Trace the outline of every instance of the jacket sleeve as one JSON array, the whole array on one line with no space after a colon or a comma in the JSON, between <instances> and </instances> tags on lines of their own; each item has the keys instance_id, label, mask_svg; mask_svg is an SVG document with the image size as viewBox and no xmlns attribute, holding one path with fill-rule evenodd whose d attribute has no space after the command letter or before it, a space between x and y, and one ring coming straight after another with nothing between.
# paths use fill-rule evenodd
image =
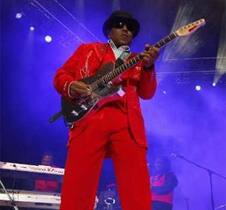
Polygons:
<instances>
[{"instance_id":1,"label":"jacket sleeve","mask_svg":"<svg viewBox=\"0 0 226 210\"><path fill-rule=\"evenodd\" d=\"M69 92L69 87L72 81L78 80L81 79L79 73L79 64L82 62L79 62L79 58L81 58L84 54L84 45L81 45L74 53L66 62L63 66L58 69L55 75L53 82L56 89L62 96L66 97L70 97Z\"/></svg>"},{"instance_id":2,"label":"jacket sleeve","mask_svg":"<svg viewBox=\"0 0 226 210\"><path fill-rule=\"evenodd\" d=\"M149 71L143 69L142 67L141 71L140 80L138 86L138 95L143 99L149 99L153 97L156 90L157 83L156 79L156 75L154 65L153 66Z\"/></svg>"}]
</instances>

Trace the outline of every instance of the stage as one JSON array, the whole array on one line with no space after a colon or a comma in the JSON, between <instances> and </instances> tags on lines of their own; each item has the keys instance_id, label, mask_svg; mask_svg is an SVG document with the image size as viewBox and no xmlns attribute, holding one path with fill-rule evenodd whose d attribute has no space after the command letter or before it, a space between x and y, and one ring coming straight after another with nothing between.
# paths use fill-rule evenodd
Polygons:
<instances>
[{"instance_id":1,"label":"stage","mask_svg":"<svg viewBox=\"0 0 226 210\"><path fill-rule=\"evenodd\" d=\"M108 42L102 31L103 23L112 11L121 9L131 12L140 22L140 34L132 41L131 50L138 53L143 51L146 43L153 45L179 28L185 25L200 19L205 19L205 24L193 33L183 37L177 37L165 46L161 48L159 57L155 64L157 80L157 91L151 100L140 100L148 142L148 165L151 173L154 160L156 156L163 155L169 157L174 172L178 180L178 184L174 191L173 210L203 210L226 209L226 70L226 2L222 0L177 0L159 1L113 0L108 1L100 0L93 1L83 0L51 0L47 1L39 0L6 0L1 2L1 18L0 97L1 118L0 125L0 178L10 192L21 190L21 194L29 192L36 195L36 192L31 185L15 184L16 180L37 179L36 173L49 179L53 176L59 183L56 197L52 193L48 199L56 199L51 204L55 209L59 208L60 198L60 190L67 151L68 137L68 130L62 118L53 123L48 122L50 118L61 109L60 95L54 90L53 79L56 72L81 44L95 42ZM103 165L97 196L103 202L102 209L119 209L118 204L112 207L112 202L119 202L116 188L113 192L113 200L109 200L110 204L106 204L104 195L107 191L109 185L116 183L112 161L106 158ZM42 155L48 153L53 157L53 168L59 168L55 175L47 173L56 169L48 168L37 168L41 163ZM27 170L18 171L14 164L24 164ZM4 163L12 164L10 169L4 169ZM9 199L3 195L0 199ZM38 208L33 205L29 208Z\"/></svg>"}]
</instances>

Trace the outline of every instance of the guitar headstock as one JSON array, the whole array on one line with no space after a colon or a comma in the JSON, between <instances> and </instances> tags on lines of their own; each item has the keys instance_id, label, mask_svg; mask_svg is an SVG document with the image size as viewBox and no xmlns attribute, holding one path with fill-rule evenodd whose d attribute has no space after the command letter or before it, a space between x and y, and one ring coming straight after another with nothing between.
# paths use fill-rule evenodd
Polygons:
<instances>
[{"instance_id":1,"label":"guitar headstock","mask_svg":"<svg viewBox=\"0 0 226 210\"><path fill-rule=\"evenodd\" d=\"M189 35L194 32L202 26L206 25L205 24L205 19L200 19L196 21L188 24L179 28L179 29L175 31L177 32L175 32L177 36L185 36Z\"/></svg>"}]
</instances>

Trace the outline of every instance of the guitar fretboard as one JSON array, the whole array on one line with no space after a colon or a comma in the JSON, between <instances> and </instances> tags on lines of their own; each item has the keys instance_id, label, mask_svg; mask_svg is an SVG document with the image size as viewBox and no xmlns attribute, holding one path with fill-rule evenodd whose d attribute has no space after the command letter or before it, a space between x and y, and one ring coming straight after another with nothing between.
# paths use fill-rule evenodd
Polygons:
<instances>
[{"instance_id":1,"label":"guitar fretboard","mask_svg":"<svg viewBox=\"0 0 226 210\"><path fill-rule=\"evenodd\" d=\"M111 81L118 76L123 72L126 70L127 70L135 65L144 58L143 57L141 54L139 54L130 59L125 63L116 68L112 71L109 72L98 80L96 82L97 84L102 83L102 84L106 84ZM171 34L165 37L159 41L154 45L155 47L160 48L164 46L177 37L177 34L175 33L171 33Z\"/></svg>"},{"instance_id":2,"label":"guitar fretboard","mask_svg":"<svg viewBox=\"0 0 226 210\"><path fill-rule=\"evenodd\" d=\"M176 33L171 33L171 34L165 37L159 41L154 45L155 47L160 48L164 46L177 37Z\"/></svg>"}]
</instances>

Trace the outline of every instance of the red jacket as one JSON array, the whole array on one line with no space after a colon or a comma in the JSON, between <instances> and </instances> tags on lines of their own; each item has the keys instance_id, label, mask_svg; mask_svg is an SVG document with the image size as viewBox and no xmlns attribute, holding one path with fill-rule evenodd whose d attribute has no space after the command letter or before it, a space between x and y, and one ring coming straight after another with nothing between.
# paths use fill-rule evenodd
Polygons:
<instances>
[{"instance_id":1,"label":"red jacket","mask_svg":"<svg viewBox=\"0 0 226 210\"><path fill-rule=\"evenodd\" d=\"M85 44L81 45L69 59L57 72L54 79L54 83L55 87L60 94L65 97L69 97L68 92L68 88L70 83L75 80L80 80L85 77L90 76L95 74L100 67L102 65L108 62L115 62L115 57L113 51L108 43L93 43L89 44ZM142 61L134 67L122 73L121 77L126 94L125 93L126 100L128 117L129 121L129 125L135 140L142 146L147 146L143 119L140 108L139 97L143 99L147 99L151 98L154 94L156 89L156 78L154 69L151 71L144 71L142 65Z\"/></svg>"}]
</instances>

